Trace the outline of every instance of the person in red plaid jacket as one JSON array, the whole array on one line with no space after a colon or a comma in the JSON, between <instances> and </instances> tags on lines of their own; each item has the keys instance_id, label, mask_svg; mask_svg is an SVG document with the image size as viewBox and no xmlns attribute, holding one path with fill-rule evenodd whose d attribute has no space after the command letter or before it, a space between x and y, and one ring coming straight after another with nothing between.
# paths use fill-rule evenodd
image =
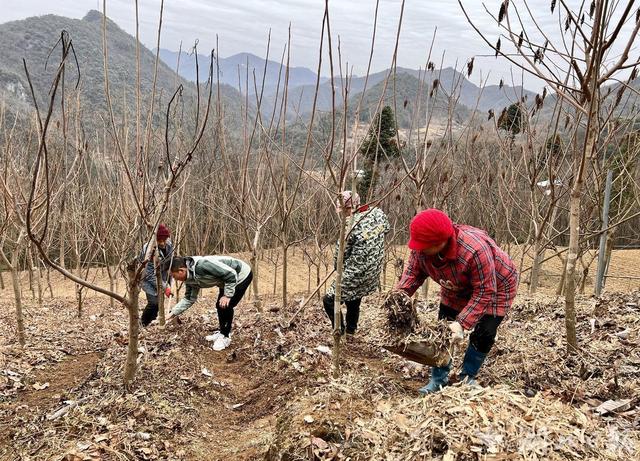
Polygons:
<instances>
[{"instance_id":1,"label":"person in red plaid jacket","mask_svg":"<svg viewBox=\"0 0 640 461\"><path fill-rule=\"evenodd\" d=\"M494 343L498 327L506 316L516 294L518 282L518 271L508 255L482 230L466 225L454 224L444 212L436 209L428 209L417 214L411 221L409 247L411 251L403 274L395 287L412 296L429 276L441 286L441 302L437 318L449 320L453 343L460 343L464 338L463 330L472 331L459 379L475 385L475 378L487 355ZM423 394L436 392L448 384L448 377L452 365L450 361L445 367L433 367L429 383L418 391Z\"/></svg>"}]
</instances>

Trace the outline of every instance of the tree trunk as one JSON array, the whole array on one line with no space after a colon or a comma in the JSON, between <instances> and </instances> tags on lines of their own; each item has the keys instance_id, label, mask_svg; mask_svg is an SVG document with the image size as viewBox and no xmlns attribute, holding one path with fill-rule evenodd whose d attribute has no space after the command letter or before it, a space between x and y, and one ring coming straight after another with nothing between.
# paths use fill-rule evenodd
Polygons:
<instances>
[{"instance_id":1,"label":"tree trunk","mask_svg":"<svg viewBox=\"0 0 640 461\"><path fill-rule=\"evenodd\" d=\"M534 255L533 262L531 270L530 279L529 293L533 294L537 292L539 281L539 273L541 266L543 258L544 260L545 250L542 244L541 239L537 239L534 246Z\"/></svg>"},{"instance_id":2,"label":"tree trunk","mask_svg":"<svg viewBox=\"0 0 640 461\"><path fill-rule=\"evenodd\" d=\"M33 268L34 266L35 272L36 284L38 296L38 305L41 309L43 305L43 295L42 276L39 261L36 256L34 264L34 259L31 253L31 249L30 247L29 252L31 256L31 264Z\"/></svg>"},{"instance_id":3,"label":"tree trunk","mask_svg":"<svg viewBox=\"0 0 640 461\"><path fill-rule=\"evenodd\" d=\"M34 284L34 275L33 262L31 252L31 248L27 246L26 251L26 258L28 275L29 287L31 294L32 299L36 299Z\"/></svg>"},{"instance_id":4,"label":"tree trunk","mask_svg":"<svg viewBox=\"0 0 640 461\"><path fill-rule=\"evenodd\" d=\"M274 263L273 278L273 295L275 296L277 292L277 269L278 267L277 260L275 264Z\"/></svg>"},{"instance_id":5,"label":"tree trunk","mask_svg":"<svg viewBox=\"0 0 640 461\"><path fill-rule=\"evenodd\" d=\"M581 277L580 289L580 293L583 294L585 293L586 284L588 276L589 270L589 266L587 265L588 266L583 265L582 278Z\"/></svg>"},{"instance_id":6,"label":"tree trunk","mask_svg":"<svg viewBox=\"0 0 640 461\"><path fill-rule=\"evenodd\" d=\"M76 292L77 308L78 318L82 318L83 308L83 286L78 284L76 284Z\"/></svg>"},{"instance_id":7,"label":"tree trunk","mask_svg":"<svg viewBox=\"0 0 640 461\"><path fill-rule=\"evenodd\" d=\"M606 277L611 259L612 251L614 246L615 236L616 231L618 227L613 227L608 233L607 237L605 253L605 264L602 283L602 289L604 289L606 284Z\"/></svg>"},{"instance_id":8,"label":"tree trunk","mask_svg":"<svg viewBox=\"0 0 640 461\"><path fill-rule=\"evenodd\" d=\"M427 278L424 283L423 286L423 296L425 301L427 301L429 296L429 286L430 278Z\"/></svg>"},{"instance_id":9,"label":"tree trunk","mask_svg":"<svg viewBox=\"0 0 640 461\"><path fill-rule=\"evenodd\" d=\"M387 277L388 261L386 258L383 263L383 278L382 283L380 287L380 292L387 290Z\"/></svg>"},{"instance_id":10,"label":"tree trunk","mask_svg":"<svg viewBox=\"0 0 640 461\"><path fill-rule=\"evenodd\" d=\"M24 347L25 343L25 331L23 318L22 303L19 278L19 274L14 265L11 270L12 281L14 293L16 308L16 315L18 338L19 344ZM17 265L17 256L13 262Z\"/></svg>"},{"instance_id":11,"label":"tree trunk","mask_svg":"<svg viewBox=\"0 0 640 461\"><path fill-rule=\"evenodd\" d=\"M341 340L342 333L341 330L341 298L342 294L341 291L342 277L344 269L344 257L346 229L346 219L342 211L340 214L340 230L338 244L338 254L336 266L335 292L334 303L333 353L332 355L333 371L333 377L337 379L340 375L340 362Z\"/></svg>"},{"instance_id":12,"label":"tree trunk","mask_svg":"<svg viewBox=\"0 0 640 461\"><path fill-rule=\"evenodd\" d=\"M47 284L50 294L50 298L52 299L54 298L54 294L51 281L50 274L50 267L48 266L46 266L46 276Z\"/></svg>"},{"instance_id":13,"label":"tree trunk","mask_svg":"<svg viewBox=\"0 0 640 461\"><path fill-rule=\"evenodd\" d=\"M110 291L114 292L118 291L115 285L115 275L112 271L110 266L109 266L107 261L106 268L109 280ZM113 310L114 306L114 299L110 297L110 309Z\"/></svg>"},{"instance_id":14,"label":"tree trunk","mask_svg":"<svg viewBox=\"0 0 640 461\"><path fill-rule=\"evenodd\" d=\"M613 175L613 171L608 169L605 185L604 201L602 215L602 226L603 232L600 236L597 266L594 287L594 293L597 297L601 295L605 264L606 257L607 231L609 220L610 199Z\"/></svg>"},{"instance_id":15,"label":"tree trunk","mask_svg":"<svg viewBox=\"0 0 640 461\"><path fill-rule=\"evenodd\" d=\"M576 330L576 321L575 298L576 285L575 272L579 254L580 220L580 207L583 185L583 172L585 161L593 155L598 135L598 127L596 123L598 115L597 72L594 72L592 87L592 99L588 106L588 117L586 127L586 137L583 151L574 155L573 169L574 173L574 183L570 194L569 239L565 283L565 318L568 353L575 353L578 349Z\"/></svg>"},{"instance_id":16,"label":"tree trunk","mask_svg":"<svg viewBox=\"0 0 640 461\"><path fill-rule=\"evenodd\" d=\"M21 231L20 233L12 253L11 261L8 260L3 252L0 252L0 254L10 269L16 307L16 321L17 325L18 341L21 346L25 346L25 332L22 308L22 299L20 285L19 273L17 269L19 260L20 248L24 235Z\"/></svg>"},{"instance_id":17,"label":"tree trunk","mask_svg":"<svg viewBox=\"0 0 640 461\"><path fill-rule=\"evenodd\" d=\"M286 311L288 294L287 291L287 280L288 262L287 260L288 246L284 240L284 234L283 236L282 253L283 257L282 270L282 300L283 310L284 308Z\"/></svg>"},{"instance_id":18,"label":"tree trunk","mask_svg":"<svg viewBox=\"0 0 640 461\"><path fill-rule=\"evenodd\" d=\"M318 262L318 264L316 267L316 285L317 287L320 283L321 279L320 266L320 262ZM319 301L321 298L321 290L318 290L317 296Z\"/></svg>"},{"instance_id":19,"label":"tree trunk","mask_svg":"<svg viewBox=\"0 0 640 461\"><path fill-rule=\"evenodd\" d=\"M563 268L561 276L558 285L556 289L556 295L559 296L563 294L564 292L564 286L566 278L567 259L562 259L561 255L560 258L562 262Z\"/></svg>"},{"instance_id":20,"label":"tree trunk","mask_svg":"<svg viewBox=\"0 0 640 461\"><path fill-rule=\"evenodd\" d=\"M65 244L66 240L65 231L65 225L64 221L66 201L67 190L66 186L63 190L61 201L60 216L60 222L59 245L59 263L62 268L65 269ZM64 171L66 175L66 151L64 154ZM65 144L65 152L66 150L66 142Z\"/></svg>"},{"instance_id":21,"label":"tree trunk","mask_svg":"<svg viewBox=\"0 0 640 461\"><path fill-rule=\"evenodd\" d=\"M258 309L259 313L263 311L262 304L259 297L259 286L258 282L259 266L258 258L259 254L259 249L258 249L260 234L260 227L255 231L250 262L253 273L252 286L254 306Z\"/></svg>"},{"instance_id":22,"label":"tree trunk","mask_svg":"<svg viewBox=\"0 0 640 461\"><path fill-rule=\"evenodd\" d=\"M137 369L138 347L139 321L139 286L135 276L135 263L130 263L128 269L128 288L127 305L129 321L128 330L128 344L127 355L125 364L124 383L127 390L131 389L135 378Z\"/></svg>"},{"instance_id":23,"label":"tree trunk","mask_svg":"<svg viewBox=\"0 0 640 461\"><path fill-rule=\"evenodd\" d=\"M534 259L532 267L530 289L530 293L532 294L536 292L539 286L539 276L546 253L546 245L550 240L553 234L558 208L552 204L553 208L549 221L546 225L544 232L542 232L542 237L536 241L534 253ZM560 290L558 294L559 295L563 292ZM543 246L542 240L546 243ZM567 269L563 268L563 273Z\"/></svg>"},{"instance_id":24,"label":"tree trunk","mask_svg":"<svg viewBox=\"0 0 640 461\"><path fill-rule=\"evenodd\" d=\"M260 305L259 295L258 278L259 266L257 255L255 249L254 249L250 258L250 264L253 272L252 287L252 292L254 303L261 311L262 309Z\"/></svg>"},{"instance_id":25,"label":"tree trunk","mask_svg":"<svg viewBox=\"0 0 640 461\"><path fill-rule=\"evenodd\" d=\"M3 278L2 272L0 269L0 289L3 290L5 289L4 279Z\"/></svg>"},{"instance_id":26,"label":"tree trunk","mask_svg":"<svg viewBox=\"0 0 640 461\"><path fill-rule=\"evenodd\" d=\"M184 283L178 283L176 282L175 304L176 302L177 304L180 300L180 298L181 294L180 294L183 284Z\"/></svg>"},{"instance_id":27,"label":"tree trunk","mask_svg":"<svg viewBox=\"0 0 640 461\"><path fill-rule=\"evenodd\" d=\"M583 149L579 151L577 145L573 158L573 172L574 180L570 198L570 217L569 222L570 234L567 261L565 288L565 316L568 353L575 354L578 350L576 329L575 290L575 271L579 253L580 221L580 207L584 178L585 164L594 156L600 128L598 121L599 117L600 87L599 72L603 57L603 44L598 39L603 18L603 2L593 2L597 6L596 17L592 31L592 37L594 41L590 66L589 95L584 94L584 107L587 113Z\"/></svg>"},{"instance_id":28,"label":"tree trunk","mask_svg":"<svg viewBox=\"0 0 640 461\"><path fill-rule=\"evenodd\" d=\"M565 281L565 322L568 352L574 354L578 349L576 330L576 318L575 301L576 281L575 274L579 250L579 246L580 202L582 190L582 181L578 177L572 190L570 200L570 216L569 225L570 229L569 248L567 259Z\"/></svg>"}]
</instances>

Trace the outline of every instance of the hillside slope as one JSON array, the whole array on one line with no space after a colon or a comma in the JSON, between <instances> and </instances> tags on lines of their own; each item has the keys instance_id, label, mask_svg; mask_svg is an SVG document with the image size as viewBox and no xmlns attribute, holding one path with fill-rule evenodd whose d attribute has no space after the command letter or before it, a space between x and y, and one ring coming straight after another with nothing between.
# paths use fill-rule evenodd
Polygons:
<instances>
[{"instance_id":1,"label":"hillside slope","mask_svg":"<svg viewBox=\"0 0 640 461\"><path fill-rule=\"evenodd\" d=\"M23 64L24 58L29 71L39 106L43 111L62 51L61 44L56 45L63 31L68 32L78 63L79 73L72 56L66 65L65 91L68 96L75 96L74 90L79 77L78 91L85 112L89 112L95 117L106 114L107 100L105 91L102 37L103 15L96 11L91 11L81 20L52 15L35 17L0 24L0 34L3 44L0 50L0 98L6 102L10 113L23 113L32 106L32 99ZM130 115L135 109L136 53L136 40L107 18L108 69L111 99L117 114L122 116L125 105ZM178 76L167 65L159 61L156 83L157 107L164 107L181 83L185 89L185 99L195 96L195 86ZM155 53L140 45L140 82L144 113L150 101L154 77ZM227 115L239 113L240 95L231 87L223 86L221 92Z\"/></svg>"}]
</instances>

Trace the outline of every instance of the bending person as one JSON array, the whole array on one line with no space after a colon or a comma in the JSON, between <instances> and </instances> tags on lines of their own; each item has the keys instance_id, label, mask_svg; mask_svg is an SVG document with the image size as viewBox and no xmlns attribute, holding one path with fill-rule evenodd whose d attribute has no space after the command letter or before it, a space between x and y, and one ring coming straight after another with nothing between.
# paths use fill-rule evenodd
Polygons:
<instances>
[{"instance_id":1,"label":"bending person","mask_svg":"<svg viewBox=\"0 0 640 461\"><path fill-rule=\"evenodd\" d=\"M219 331L205 338L210 341L214 341L213 350L220 351L229 346L231 342L230 338L234 313L234 309L240 302L251 283L253 276L251 268L247 262L228 256L213 255L209 256L175 257L171 265L171 274L176 280L183 281L186 286L185 295L171 311L171 317L181 315L196 302L201 289L215 286L220 288L216 306L219 322Z\"/></svg>"},{"instance_id":2,"label":"bending person","mask_svg":"<svg viewBox=\"0 0 640 461\"><path fill-rule=\"evenodd\" d=\"M475 385L475 378L487 355L494 344L498 328L510 308L517 291L518 273L514 264L506 253L482 230L466 225L454 224L444 212L436 209L428 209L417 214L411 221L409 247L411 251L405 270L396 287L412 296L429 276L441 286L441 302L437 318L449 320L453 343L464 340L463 330L472 331L469 344L464 357L459 379ZM432 368L430 382L418 391L424 394L436 392L448 384L452 362L444 366Z\"/></svg>"}]
</instances>

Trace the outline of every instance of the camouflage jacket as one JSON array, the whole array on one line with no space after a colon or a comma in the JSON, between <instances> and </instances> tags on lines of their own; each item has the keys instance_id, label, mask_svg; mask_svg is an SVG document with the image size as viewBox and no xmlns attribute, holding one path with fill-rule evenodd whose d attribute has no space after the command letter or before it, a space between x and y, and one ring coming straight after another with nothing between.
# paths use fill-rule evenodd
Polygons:
<instances>
[{"instance_id":1,"label":"camouflage jacket","mask_svg":"<svg viewBox=\"0 0 640 461\"><path fill-rule=\"evenodd\" d=\"M378 208L363 208L354 213L353 217L347 220L347 227L353 223L353 228L347 237L345 244L344 267L341 291L341 300L348 301L361 298L374 292L380 286L380 274L382 269L384 253L384 238L390 229L389 221L383 211ZM335 294L335 280L327 292L331 295ZM334 255L334 267L337 263L338 245L337 243Z\"/></svg>"}]
</instances>

